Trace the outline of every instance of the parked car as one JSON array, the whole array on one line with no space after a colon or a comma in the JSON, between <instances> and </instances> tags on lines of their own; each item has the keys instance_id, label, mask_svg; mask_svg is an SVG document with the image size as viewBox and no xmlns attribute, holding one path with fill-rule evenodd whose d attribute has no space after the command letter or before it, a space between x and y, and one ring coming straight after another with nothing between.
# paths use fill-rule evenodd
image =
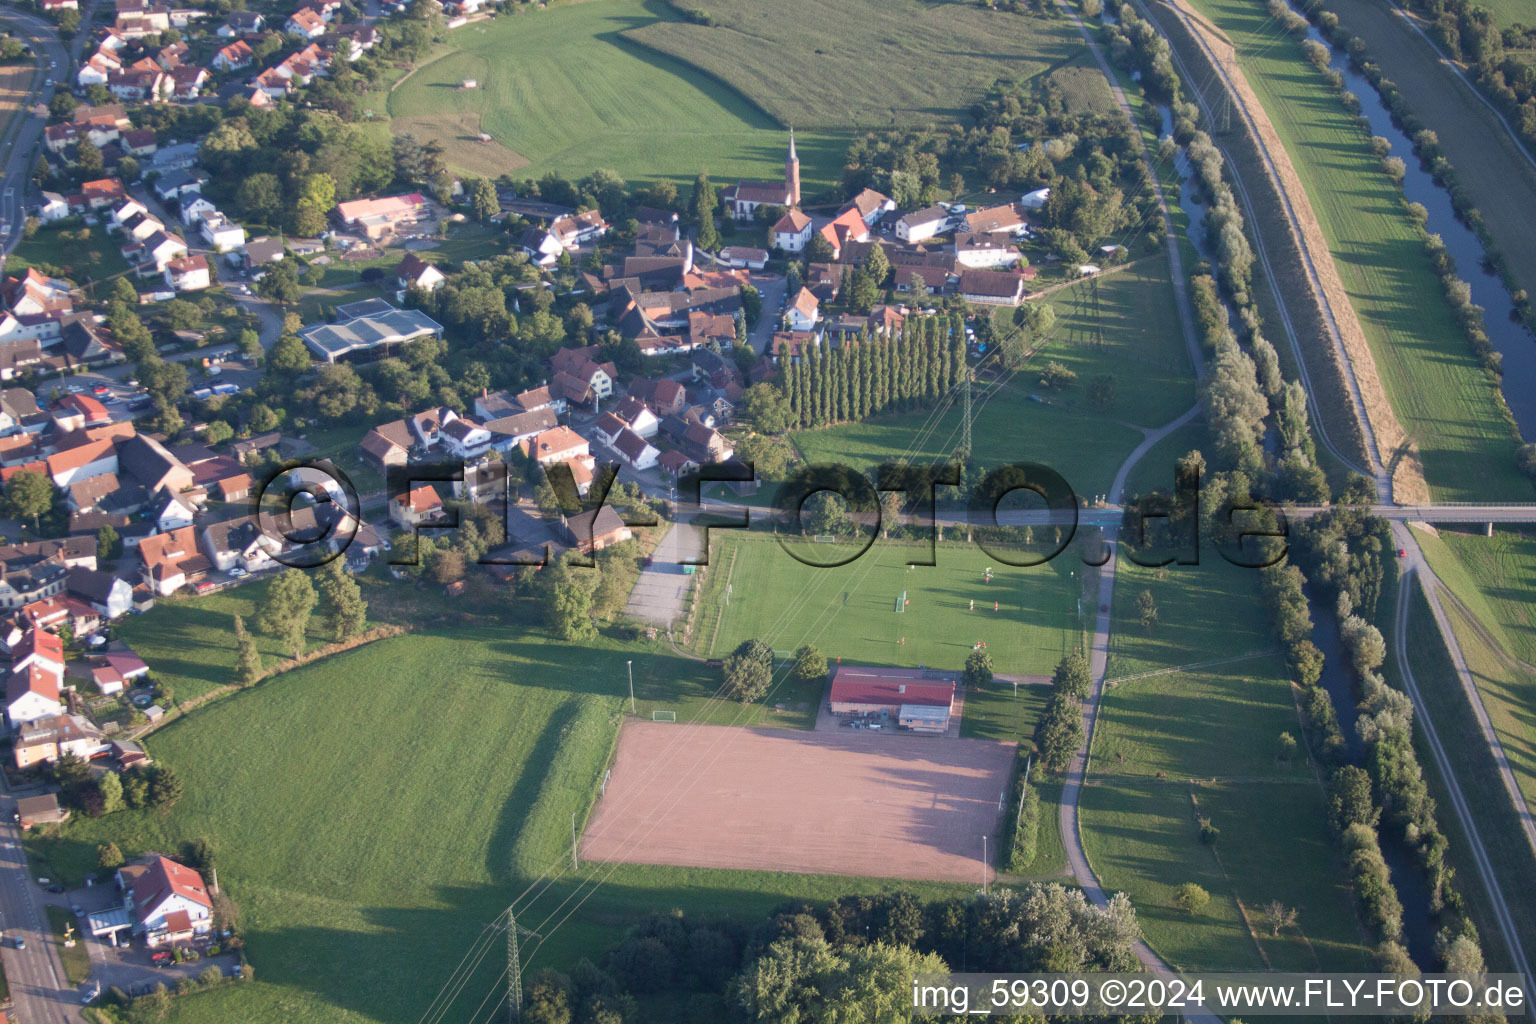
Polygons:
<instances>
[{"instance_id":1,"label":"parked car","mask_svg":"<svg viewBox=\"0 0 1536 1024\"><path fill-rule=\"evenodd\" d=\"M152 954L151 958L151 962L158 965L163 965L172 962L173 958L170 952L161 950Z\"/></svg>"},{"instance_id":2,"label":"parked car","mask_svg":"<svg viewBox=\"0 0 1536 1024\"><path fill-rule=\"evenodd\" d=\"M20 936L15 936L8 940L13 949L22 950L26 948L24 938Z\"/></svg>"},{"instance_id":3,"label":"parked car","mask_svg":"<svg viewBox=\"0 0 1536 1024\"><path fill-rule=\"evenodd\" d=\"M92 389L92 393L97 396L105 395L110 393L110 388L104 384L99 384Z\"/></svg>"}]
</instances>

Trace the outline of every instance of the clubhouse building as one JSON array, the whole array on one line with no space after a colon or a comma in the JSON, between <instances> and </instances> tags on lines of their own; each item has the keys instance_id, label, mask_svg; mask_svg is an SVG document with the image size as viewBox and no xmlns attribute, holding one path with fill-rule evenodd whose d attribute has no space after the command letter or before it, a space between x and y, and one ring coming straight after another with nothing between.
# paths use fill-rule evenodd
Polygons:
<instances>
[{"instance_id":1,"label":"clubhouse building","mask_svg":"<svg viewBox=\"0 0 1536 1024\"><path fill-rule=\"evenodd\" d=\"M830 702L834 716L893 719L900 728L915 732L941 734L948 730L953 707L958 673L924 668L910 669L875 667L837 666L832 678Z\"/></svg>"}]
</instances>

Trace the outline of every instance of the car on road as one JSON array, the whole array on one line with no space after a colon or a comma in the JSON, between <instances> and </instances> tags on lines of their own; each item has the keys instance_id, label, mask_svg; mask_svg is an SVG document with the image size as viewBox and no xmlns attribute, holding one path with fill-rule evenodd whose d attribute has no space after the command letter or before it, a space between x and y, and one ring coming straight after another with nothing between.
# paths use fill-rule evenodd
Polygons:
<instances>
[{"instance_id":1,"label":"car on road","mask_svg":"<svg viewBox=\"0 0 1536 1024\"><path fill-rule=\"evenodd\" d=\"M70 909L73 914L78 917L82 917L85 916L86 912L83 907L82 907L77 904L71 904Z\"/></svg>"},{"instance_id":2,"label":"car on road","mask_svg":"<svg viewBox=\"0 0 1536 1024\"><path fill-rule=\"evenodd\" d=\"M1407 551L1403 548L1399 548L1396 552L1397 557L1402 558L1407 558Z\"/></svg>"},{"instance_id":3,"label":"car on road","mask_svg":"<svg viewBox=\"0 0 1536 1024\"><path fill-rule=\"evenodd\" d=\"M104 384L99 384L92 389L92 393L97 396L106 395L110 393L110 387Z\"/></svg>"},{"instance_id":4,"label":"car on road","mask_svg":"<svg viewBox=\"0 0 1536 1024\"><path fill-rule=\"evenodd\" d=\"M15 194L15 190L14 186L8 186L5 190L5 198L13 198Z\"/></svg>"},{"instance_id":5,"label":"car on road","mask_svg":"<svg viewBox=\"0 0 1536 1024\"><path fill-rule=\"evenodd\" d=\"M64 893L66 891L63 885L56 883L54 883L47 886L47 892L55 895Z\"/></svg>"},{"instance_id":6,"label":"car on road","mask_svg":"<svg viewBox=\"0 0 1536 1024\"><path fill-rule=\"evenodd\" d=\"M23 950L26 948L24 939L20 936L15 936L7 940L8 944L13 948L19 950Z\"/></svg>"}]
</instances>

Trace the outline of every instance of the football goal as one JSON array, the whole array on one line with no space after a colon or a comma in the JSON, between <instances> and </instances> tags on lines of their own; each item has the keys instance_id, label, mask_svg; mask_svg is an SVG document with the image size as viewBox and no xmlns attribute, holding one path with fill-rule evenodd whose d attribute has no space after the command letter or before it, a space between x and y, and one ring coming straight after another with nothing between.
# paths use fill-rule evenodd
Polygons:
<instances>
[{"instance_id":1,"label":"football goal","mask_svg":"<svg viewBox=\"0 0 1536 1024\"><path fill-rule=\"evenodd\" d=\"M653 710L653 721L658 722L676 722L676 711Z\"/></svg>"}]
</instances>

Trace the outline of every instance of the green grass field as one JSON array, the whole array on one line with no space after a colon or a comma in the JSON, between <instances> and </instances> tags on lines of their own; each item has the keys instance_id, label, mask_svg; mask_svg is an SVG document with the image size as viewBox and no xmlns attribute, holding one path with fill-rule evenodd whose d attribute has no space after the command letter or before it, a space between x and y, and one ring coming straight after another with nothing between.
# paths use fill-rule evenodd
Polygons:
<instances>
[{"instance_id":1,"label":"green grass field","mask_svg":"<svg viewBox=\"0 0 1536 1024\"><path fill-rule=\"evenodd\" d=\"M236 645L233 633L233 616L241 615L268 668L290 656L276 639L258 630L255 622L258 609L269 585L269 579L254 580L231 590L201 598L160 599L149 613L123 619L114 629L150 666L157 682L173 687L178 700L189 700L232 682L236 659ZM327 642L318 616L309 623L308 646L312 648Z\"/></svg>"},{"instance_id":2,"label":"green grass field","mask_svg":"<svg viewBox=\"0 0 1536 1024\"><path fill-rule=\"evenodd\" d=\"M1000 76L1026 79L1087 60L1081 38L1070 22L1057 14L1020 16L988 11L974 5L920 0L851 0L832 6L810 0L783 0L768 7L745 0L722 0L708 4L712 25L692 24L675 17L629 31L627 37L695 66L752 99L782 124L876 128L893 122L921 124L950 119L964 112ZM657 12L669 9L656 2L647 8Z\"/></svg>"},{"instance_id":3,"label":"green grass field","mask_svg":"<svg viewBox=\"0 0 1536 1024\"><path fill-rule=\"evenodd\" d=\"M1058 319L1050 338L1020 371L976 384L972 434L976 457L985 468L1018 461L1036 461L1055 468L1082 497L1107 492L1121 463L1142 440L1141 428L1156 428L1185 412L1198 399L1193 372L1180 331L1165 257L1154 256L1098 282L1097 298L1087 282L1051 295ZM962 416L958 397L941 414L938 410L889 416L823 429L794 432L791 439L808 462L835 462L863 469L902 459L914 461L945 459L961 444ZM1038 368L1051 361L1063 363L1080 375L1078 385L1062 393L1040 390ZM1103 373L1115 378L1115 400L1103 410L1087 401L1087 381Z\"/></svg>"},{"instance_id":4,"label":"green grass field","mask_svg":"<svg viewBox=\"0 0 1536 1024\"><path fill-rule=\"evenodd\" d=\"M42 227L30 239L24 239L6 259L6 273L14 276L33 266L52 267L80 286L84 286L125 272L130 268L122 257L117 242L99 226L66 228ZM86 234L85 238L78 237L83 230Z\"/></svg>"},{"instance_id":5,"label":"green grass field","mask_svg":"<svg viewBox=\"0 0 1536 1024\"><path fill-rule=\"evenodd\" d=\"M415 1020L471 939L526 883L567 854L571 811L584 818L615 735L625 661L639 652L602 641L582 649L556 645L520 629L439 631L386 640L295 671L192 714L152 737L151 754L183 774L187 794L170 813L128 812L71 823L61 840L32 840L38 870L71 880L94 868L96 844L112 838L129 853L175 850L186 837L208 836L216 846L221 879L240 908L243 932L262 981L283 991L271 1001L276 1015L245 1020ZM602 950L636 914L678 901L729 910L728 892L742 891L752 911L813 886L813 882L719 872L707 879L680 872L637 872L610 882L565 928L549 928L548 960L565 963ZM703 666L665 653L635 658L638 680L689 678ZM528 912L551 914L568 890L555 889ZM241 1008L255 1014L261 998Z\"/></svg>"},{"instance_id":6,"label":"green grass field","mask_svg":"<svg viewBox=\"0 0 1536 1024\"><path fill-rule=\"evenodd\" d=\"M1366 951L1354 920L1341 863L1326 833L1322 792L1310 766L1299 758L1286 763L1277 756L1280 733L1301 734L1282 663L1274 650L1251 571L1211 558L1196 566L1155 570L1119 563L1107 688L1094 735L1089 782L1082 793L1081 830L1091 863L1104 886L1130 893L1149 944L1181 969L1309 970L1346 964L1364 967ZM1297 928L1272 936L1261 909L1273 899L1300 910ZM1192 916L1174 905L1176 887L1190 880L1203 886L1213 897L1205 910ZM1149 629L1140 625L1136 604L1143 589L1153 592L1159 621ZM1210 817L1223 834L1214 849L1200 842L1196 814Z\"/></svg>"},{"instance_id":7,"label":"green grass field","mask_svg":"<svg viewBox=\"0 0 1536 1024\"><path fill-rule=\"evenodd\" d=\"M1523 897L1536 870L1536 862L1503 787L1493 780L1497 771L1489 746L1484 742L1472 710L1454 679L1454 668L1421 592L1412 594L1407 628L1407 651L1427 714L1433 720L1440 740L1449 753L1463 795L1500 884L1526 952L1536 948L1536 902ZM1438 806L1441 825L1451 842L1447 860L1456 871L1456 882L1477 925L1490 969L1528 971L1529 964L1514 964L1495 927L1489 899L1458 816L1452 812L1448 791L1420 731L1415 729L1415 749ZM1399 685L1395 649L1387 662L1392 685Z\"/></svg>"},{"instance_id":8,"label":"green grass field","mask_svg":"<svg viewBox=\"0 0 1536 1024\"><path fill-rule=\"evenodd\" d=\"M450 167L487 176L537 177L551 171L575 178L604 167L628 179L667 178L690 182L702 170L721 183L747 177L781 177L787 137L784 127L747 98L692 67L632 41L627 32L676 15L660 1L604 0L507 15L454 30L446 47L398 85L387 101L393 131L441 141ZM810 193L826 188L838 178L849 137L842 131L801 131L796 134L803 186ZM480 83L476 90L458 89L468 77ZM481 130L494 137L494 144L477 141ZM788 77L776 87L796 93Z\"/></svg>"},{"instance_id":9,"label":"green grass field","mask_svg":"<svg viewBox=\"0 0 1536 1024\"><path fill-rule=\"evenodd\" d=\"M1492 538L1443 530L1438 537L1419 533L1418 540L1436 574L1471 613L1472 619L1443 600L1489 716L1527 802L1536 804L1536 670L1536 624L1530 600L1536 580L1536 539L1520 534L1498 530Z\"/></svg>"},{"instance_id":10,"label":"green grass field","mask_svg":"<svg viewBox=\"0 0 1536 1024\"><path fill-rule=\"evenodd\" d=\"M1359 128L1302 56L1299 44L1270 20L1263 5L1244 0L1194 0L1194 6L1230 36L1244 71L1286 147L1316 211L1345 286L1369 340L1387 395L1404 427L1421 450L1426 477L1436 500L1530 499L1532 488L1514 469L1515 433L1499 403L1497 387L1478 365L1441 295L1440 286L1404 213L1400 193L1382 172Z\"/></svg>"},{"instance_id":11,"label":"green grass field","mask_svg":"<svg viewBox=\"0 0 1536 1024\"><path fill-rule=\"evenodd\" d=\"M805 643L815 643L832 663L839 657L851 663L960 669L976 640L986 640L997 672L1047 674L1078 642L1077 603L1082 567L1069 552L1044 565L1026 569L1004 566L977 547L951 542L939 547L936 566L907 567L906 560L925 554L925 547L877 541L860 559L839 568L814 568L797 561L771 538L760 535L737 537L723 531L710 559L715 567L700 598L708 608L731 589L729 604L723 606L717 626L702 627L695 637L700 653L720 658L745 639L757 637L786 655ZM904 590L910 602L901 614L894 609ZM991 584L982 579L987 566L994 570Z\"/></svg>"}]
</instances>

